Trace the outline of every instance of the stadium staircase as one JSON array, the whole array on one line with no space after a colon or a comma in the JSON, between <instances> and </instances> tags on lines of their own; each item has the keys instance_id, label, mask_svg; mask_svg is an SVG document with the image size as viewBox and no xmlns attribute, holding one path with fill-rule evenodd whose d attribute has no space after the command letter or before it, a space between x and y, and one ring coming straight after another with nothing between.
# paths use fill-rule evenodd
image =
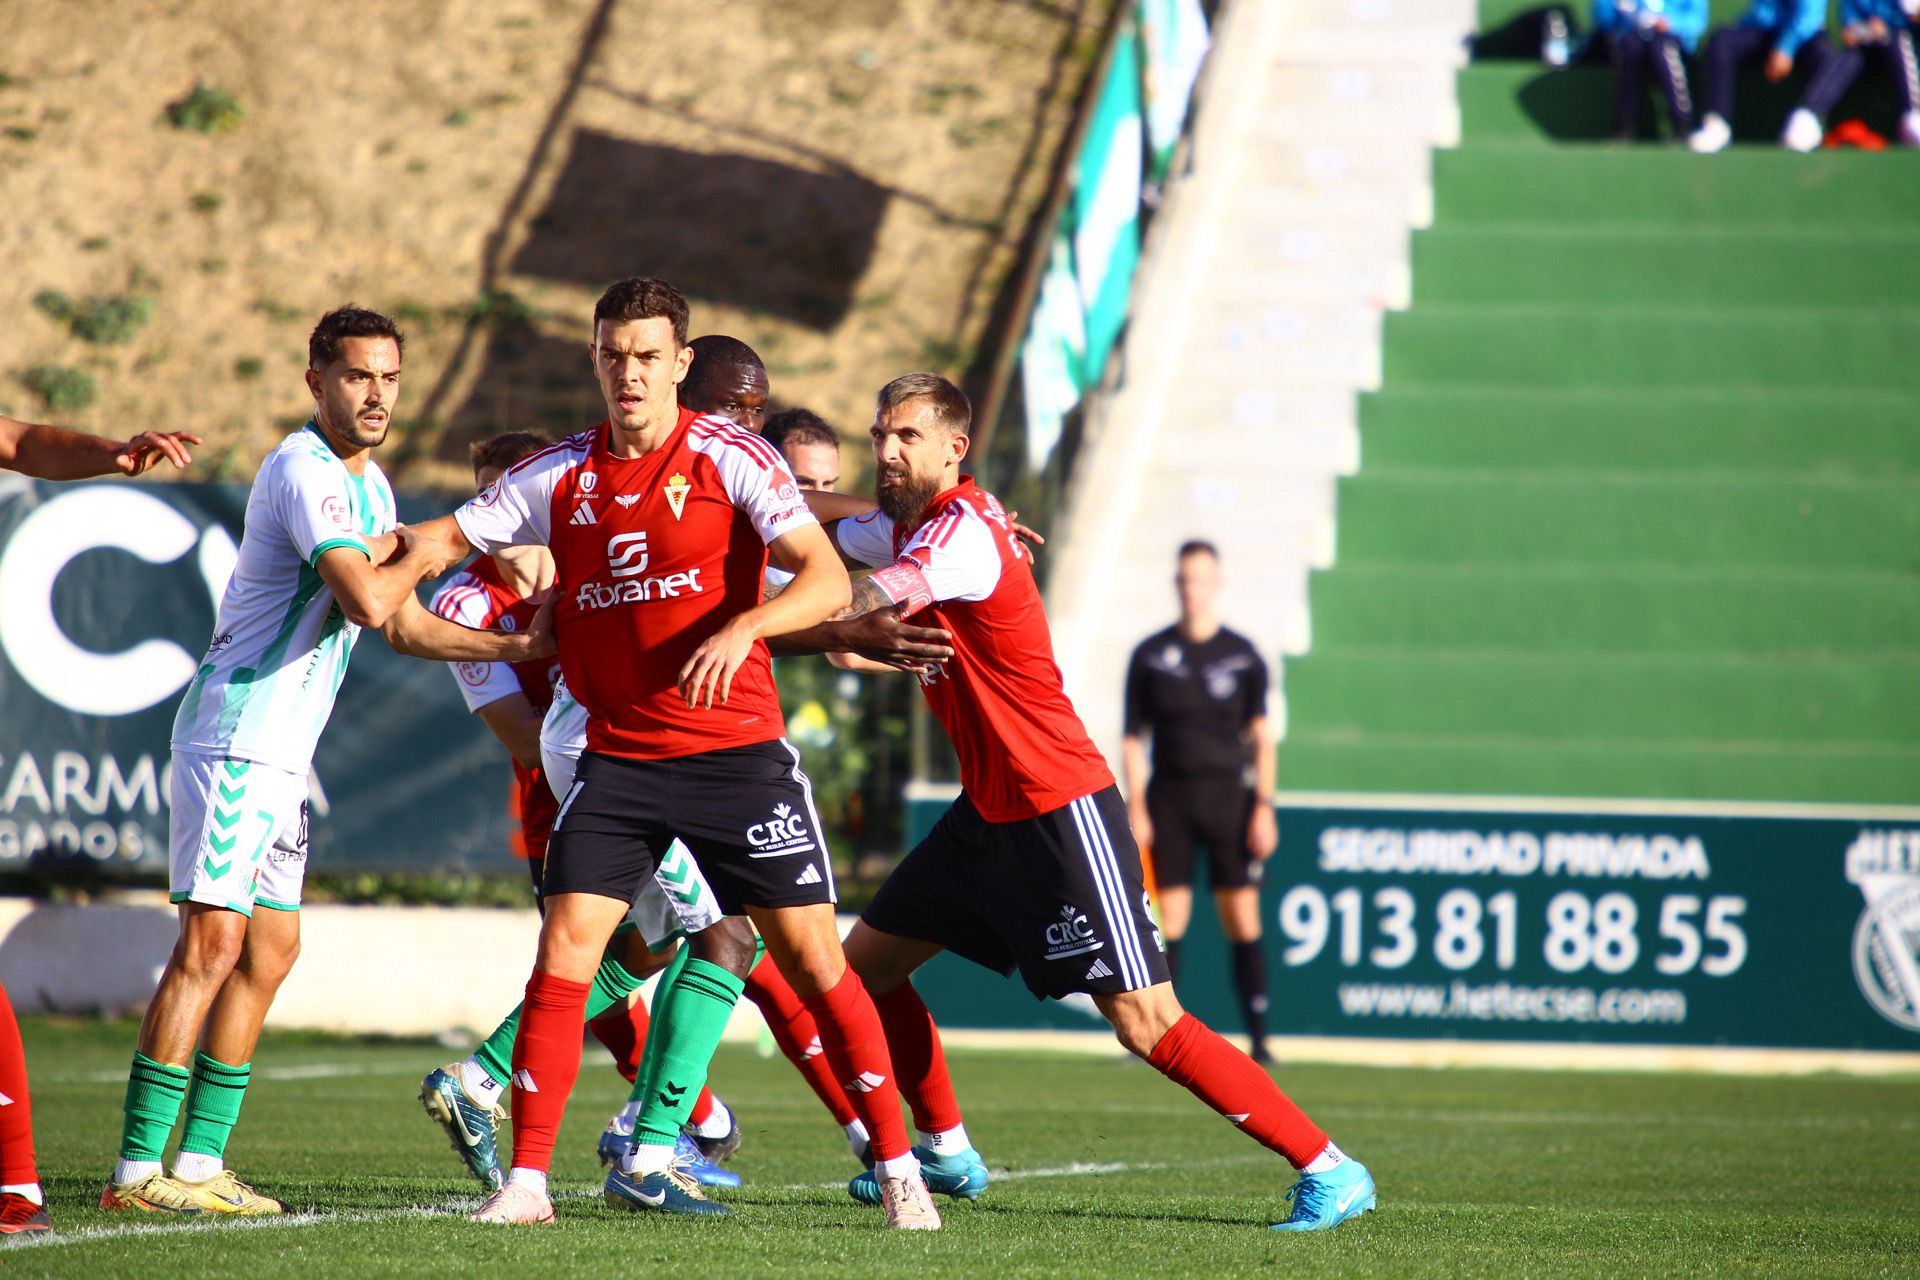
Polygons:
<instances>
[{"instance_id":1,"label":"stadium staircase","mask_svg":"<svg viewBox=\"0 0 1920 1280\"><path fill-rule=\"evenodd\" d=\"M1430 226L1421 183L1393 189L1371 176L1395 154L1400 178L1426 163L1411 141L1335 133L1351 110L1338 98L1343 71L1300 56L1322 47L1279 25L1258 146L1277 161L1248 169L1216 230L1212 264L1185 277L1202 304L1184 321L1182 394L1168 404L1120 559L1135 596L1163 600L1167 549L1181 530L1227 532L1229 572L1275 605L1259 618L1286 659L1281 785L1289 790L1901 803L1920 801L1920 155L1899 152L1792 155L1766 145L1700 158L1672 146L1606 146L1606 67L1545 73L1536 61L1483 59L1458 71L1459 139L1433 158ZM1285 162L1350 136L1349 181L1321 188ZM1762 139L1777 131L1787 101L1749 83L1736 133ZM1351 329L1351 347L1289 355L1290 315ZM1285 257L1294 218L1312 219L1326 257L1304 267ZM1380 365L1366 363L1364 290L1388 308ZM1109 688L1129 637L1088 646L1087 673ZM1413 221L1410 300L1391 224ZM1443 144L1445 111L1401 109ZM1410 94L1437 67L1396 86L1376 67L1378 94ZM1301 608L1291 576L1311 567L1310 610ZM1337 547L1325 483L1338 473L1338 523ZM1488 32L1512 19L1512 9L1482 13ZM1244 590L1231 616L1256 616Z\"/></svg>"},{"instance_id":2,"label":"stadium staircase","mask_svg":"<svg viewBox=\"0 0 1920 1280\"><path fill-rule=\"evenodd\" d=\"M1094 399L1067 507L1056 523L1048 599L1068 687L1099 744L1118 762L1120 690L1127 656L1137 639L1172 620L1172 552L1187 537L1208 537L1221 546L1229 571L1228 616L1271 656L1304 653L1310 642L1308 572L1333 563L1335 482L1359 465L1356 394L1380 385L1382 313L1409 301L1409 231L1431 218L1431 151L1459 139L1454 79L1473 20L1472 0L1241 0L1225 8L1191 132L1191 170L1171 184L1150 232L1115 390Z\"/></svg>"}]
</instances>

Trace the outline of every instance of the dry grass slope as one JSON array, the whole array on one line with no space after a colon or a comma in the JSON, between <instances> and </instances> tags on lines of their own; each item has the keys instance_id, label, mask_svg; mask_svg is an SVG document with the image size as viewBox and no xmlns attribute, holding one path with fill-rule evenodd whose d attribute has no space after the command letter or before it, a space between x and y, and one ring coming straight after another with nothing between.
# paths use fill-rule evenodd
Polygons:
<instances>
[{"instance_id":1,"label":"dry grass slope","mask_svg":"<svg viewBox=\"0 0 1920 1280\"><path fill-rule=\"evenodd\" d=\"M400 313L410 333L409 383L388 460L406 482L463 484L464 441L506 427L572 431L598 416L581 350L594 297L607 280L636 271L668 275L695 300L695 332L731 332L767 357L779 403L806 403L857 432L875 386L909 367L963 373L1046 183L1111 0L653 0L390 0L314 8L248 0L131 0L110 24L80 21L72 4L29 0L11 8L0 72L0 354L0 408L114 432L157 424L202 430L217 468L239 479L306 407L299 376L306 330L320 309L349 299ZM198 83L229 91L240 112L204 132L169 121ZM75 320L91 299L105 305L106 335Z\"/></svg>"}]
</instances>

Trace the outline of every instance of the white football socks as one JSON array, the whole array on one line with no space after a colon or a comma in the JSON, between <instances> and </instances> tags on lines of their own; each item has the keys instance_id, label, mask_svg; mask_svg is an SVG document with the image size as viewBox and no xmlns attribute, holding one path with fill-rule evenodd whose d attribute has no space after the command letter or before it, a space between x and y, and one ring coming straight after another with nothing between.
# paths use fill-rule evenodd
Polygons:
<instances>
[{"instance_id":1,"label":"white football socks","mask_svg":"<svg viewBox=\"0 0 1920 1280\"><path fill-rule=\"evenodd\" d=\"M114 1186L125 1187L130 1186L153 1174L162 1172L163 1167L161 1161L140 1161L121 1158L117 1161L111 1180Z\"/></svg>"},{"instance_id":2,"label":"white football socks","mask_svg":"<svg viewBox=\"0 0 1920 1280\"><path fill-rule=\"evenodd\" d=\"M970 1142L963 1124L938 1133L916 1130L916 1145L940 1155L954 1154L969 1149Z\"/></svg>"},{"instance_id":3,"label":"white football socks","mask_svg":"<svg viewBox=\"0 0 1920 1280\"><path fill-rule=\"evenodd\" d=\"M505 1083L494 1080L477 1058L470 1057L460 1065L461 1084L470 1097L485 1106L491 1107L498 1106L505 1089Z\"/></svg>"},{"instance_id":4,"label":"white football socks","mask_svg":"<svg viewBox=\"0 0 1920 1280\"><path fill-rule=\"evenodd\" d=\"M716 1097L713 1102L712 1111L704 1122L694 1126L695 1132L701 1137L711 1140L725 1138L732 1129L733 1119L727 1106Z\"/></svg>"},{"instance_id":5,"label":"white football socks","mask_svg":"<svg viewBox=\"0 0 1920 1280\"><path fill-rule=\"evenodd\" d=\"M510 1171L507 1183L526 1186L543 1196L548 1194L548 1176L546 1172L516 1165Z\"/></svg>"},{"instance_id":6,"label":"white football socks","mask_svg":"<svg viewBox=\"0 0 1920 1280\"><path fill-rule=\"evenodd\" d=\"M672 1144L631 1145L619 1163L623 1174L643 1176L650 1173L664 1171L671 1165L675 1155L675 1150Z\"/></svg>"},{"instance_id":7,"label":"white football socks","mask_svg":"<svg viewBox=\"0 0 1920 1280\"><path fill-rule=\"evenodd\" d=\"M0 1185L0 1195L9 1194L15 1194L21 1196L37 1206L44 1206L44 1195L40 1184L36 1182L28 1184L8 1184Z\"/></svg>"},{"instance_id":8,"label":"white football socks","mask_svg":"<svg viewBox=\"0 0 1920 1280\"><path fill-rule=\"evenodd\" d=\"M637 1118L642 1108L642 1101L637 1099L630 1099L623 1107L618 1117L620 1126L624 1131L630 1134L637 1123Z\"/></svg>"},{"instance_id":9,"label":"white football socks","mask_svg":"<svg viewBox=\"0 0 1920 1280\"><path fill-rule=\"evenodd\" d=\"M192 1183L206 1182L224 1170L223 1157L200 1153L183 1152L176 1153L172 1175L175 1179Z\"/></svg>"},{"instance_id":10,"label":"white football socks","mask_svg":"<svg viewBox=\"0 0 1920 1280\"><path fill-rule=\"evenodd\" d=\"M899 1157L883 1160L876 1160L873 1171L877 1179L917 1177L920 1166L916 1157L909 1153Z\"/></svg>"},{"instance_id":11,"label":"white football socks","mask_svg":"<svg viewBox=\"0 0 1920 1280\"><path fill-rule=\"evenodd\" d=\"M843 1131L848 1141L850 1150L856 1159L861 1158L863 1147L869 1146L870 1138L864 1123L856 1118L843 1126Z\"/></svg>"},{"instance_id":12,"label":"white football socks","mask_svg":"<svg viewBox=\"0 0 1920 1280\"><path fill-rule=\"evenodd\" d=\"M1310 1175L1323 1173L1331 1170L1350 1159L1330 1140L1324 1149L1304 1167L1303 1172Z\"/></svg>"}]
</instances>

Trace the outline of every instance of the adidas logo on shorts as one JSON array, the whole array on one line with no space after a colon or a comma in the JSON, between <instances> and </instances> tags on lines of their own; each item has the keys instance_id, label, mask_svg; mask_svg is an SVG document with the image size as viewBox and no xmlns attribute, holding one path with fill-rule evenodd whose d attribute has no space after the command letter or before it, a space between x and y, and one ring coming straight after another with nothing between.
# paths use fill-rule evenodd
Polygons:
<instances>
[{"instance_id":1,"label":"adidas logo on shorts","mask_svg":"<svg viewBox=\"0 0 1920 1280\"><path fill-rule=\"evenodd\" d=\"M1113 972L1102 959L1096 959L1085 975L1085 979L1089 981L1099 979L1113 977Z\"/></svg>"},{"instance_id":2,"label":"adidas logo on shorts","mask_svg":"<svg viewBox=\"0 0 1920 1280\"><path fill-rule=\"evenodd\" d=\"M816 866L810 863L795 881L795 885L807 885L818 884L822 882L822 878Z\"/></svg>"}]
</instances>

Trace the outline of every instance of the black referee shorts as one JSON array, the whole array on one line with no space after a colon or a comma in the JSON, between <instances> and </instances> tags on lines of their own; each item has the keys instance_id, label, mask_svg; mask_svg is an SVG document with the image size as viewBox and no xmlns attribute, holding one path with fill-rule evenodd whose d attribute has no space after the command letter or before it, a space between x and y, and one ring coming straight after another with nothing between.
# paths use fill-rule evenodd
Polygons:
<instances>
[{"instance_id":1,"label":"black referee shorts","mask_svg":"<svg viewBox=\"0 0 1920 1280\"><path fill-rule=\"evenodd\" d=\"M1185 776L1153 776L1147 788L1147 808L1154 829L1151 856L1156 883L1161 887L1190 888L1194 882L1194 866L1200 849L1207 854L1210 885L1216 890L1242 888L1258 882L1261 864L1247 848L1246 835L1256 797L1238 774Z\"/></svg>"},{"instance_id":2,"label":"black referee shorts","mask_svg":"<svg viewBox=\"0 0 1920 1280\"><path fill-rule=\"evenodd\" d=\"M740 915L747 906L776 907L837 902L835 883L824 836L797 750L783 739L665 760L643 760L586 751L559 810L545 860L543 894L590 893L631 903L675 836L687 845L725 914Z\"/></svg>"},{"instance_id":3,"label":"black referee shorts","mask_svg":"<svg viewBox=\"0 0 1920 1280\"><path fill-rule=\"evenodd\" d=\"M1148 913L1138 854L1117 788L1110 787L1038 817L1007 823L986 822L963 793L927 836L893 871L861 918L871 927L890 934L929 941L1006 976L1018 970L1037 998L1059 997L1074 993L1117 994L1170 980L1160 936Z\"/></svg>"}]
</instances>

